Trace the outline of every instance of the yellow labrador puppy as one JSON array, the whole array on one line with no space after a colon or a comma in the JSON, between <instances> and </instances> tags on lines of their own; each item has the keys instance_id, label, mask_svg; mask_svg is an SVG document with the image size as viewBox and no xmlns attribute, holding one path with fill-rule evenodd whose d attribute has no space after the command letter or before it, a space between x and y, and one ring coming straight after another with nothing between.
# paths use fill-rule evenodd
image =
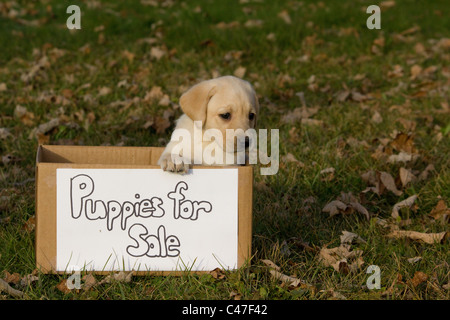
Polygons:
<instances>
[{"instance_id":1,"label":"yellow labrador puppy","mask_svg":"<svg viewBox=\"0 0 450 320\"><path fill-rule=\"evenodd\" d=\"M250 143L249 136L244 132L255 127L257 115L259 110L259 103L252 85L248 82L233 76L224 76L196 84L180 97L180 106L184 113L177 121L175 130L170 141L163 152L158 162L163 170L178 173L184 173L188 171L190 164L217 165L231 165L236 164L237 152L248 148ZM238 143L244 141L245 147Z\"/></svg>"}]
</instances>

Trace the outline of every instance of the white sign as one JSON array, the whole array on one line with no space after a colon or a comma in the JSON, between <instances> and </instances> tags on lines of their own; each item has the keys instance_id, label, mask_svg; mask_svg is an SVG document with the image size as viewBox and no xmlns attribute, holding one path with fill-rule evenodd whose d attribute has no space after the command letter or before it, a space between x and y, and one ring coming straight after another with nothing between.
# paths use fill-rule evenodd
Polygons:
<instances>
[{"instance_id":1,"label":"white sign","mask_svg":"<svg viewBox=\"0 0 450 320\"><path fill-rule=\"evenodd\" d=\"M238 169L193 169L189 174L181 175L164 172L160 169L75 169L59 168L57 172L57 252L56 267L57 271L67 271L76 268L93 271L111 271L115 270L128 271L209 271L216 268L233 269L237 267L238 244Z\"/></svg>"}]
</instances>

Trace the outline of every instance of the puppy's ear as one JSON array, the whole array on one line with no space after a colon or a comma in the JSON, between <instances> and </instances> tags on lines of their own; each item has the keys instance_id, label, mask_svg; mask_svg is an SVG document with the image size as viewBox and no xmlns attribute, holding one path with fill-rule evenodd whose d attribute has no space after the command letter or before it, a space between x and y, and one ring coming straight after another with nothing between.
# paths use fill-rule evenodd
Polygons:
<instances>
[{"instance_id":1,"label":"puppy's ear","mask_svg":"<svg viewBox=\"0 0 450 320\"><path fill-rule=\"evenodd\" d=\"M209 102L211 98L216 92L216 87L213 82L208 80L200 83L196 85L191 88L181 96L180 101L180 106L184 113L194 121L202 121L202 126L204 126L206 119L207 111L207 107Z\"/></svg>"}]
</instances>

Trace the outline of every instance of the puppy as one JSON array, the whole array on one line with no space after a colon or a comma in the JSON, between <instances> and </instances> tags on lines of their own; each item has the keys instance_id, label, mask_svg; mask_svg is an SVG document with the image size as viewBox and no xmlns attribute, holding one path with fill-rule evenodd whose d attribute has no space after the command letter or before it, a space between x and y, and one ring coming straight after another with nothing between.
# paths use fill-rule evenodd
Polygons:
<instances>
[{"instance_id":1,"label":"puppy","mask_svg":"<svg viewBox=\"0 0 450 320\"><path fill-rule=\"evenodd\" d=\"M201 82L195 85L182 95L180 99L180 106L184 113L177 121L175 130L170 141L163 152L158 162L163 170L178 173L187 173L190 164L215 165L231 165L236 164L237 154L243 148L248 149L251 142L244 132L251 128L255 128L259 110L259 103L252 85L248 82L233 76L225 76ZM190 137L190 141L182 141L190 148L179 150L181 139L177 139L179 132L190 133L185 137ZM227 134L227 129L233 129L234 135ZM211 132L217 135L210 136ZM207 153L213 155L208 157ZM212 151L203 153L207 150Z\"/></svg>"}]
</instances>

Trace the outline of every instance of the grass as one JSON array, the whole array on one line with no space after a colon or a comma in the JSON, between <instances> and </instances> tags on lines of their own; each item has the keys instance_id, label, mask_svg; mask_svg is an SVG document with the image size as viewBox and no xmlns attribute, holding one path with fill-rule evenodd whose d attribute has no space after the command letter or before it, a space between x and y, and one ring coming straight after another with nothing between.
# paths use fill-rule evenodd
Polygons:
<instances>
[{"instance_id":1,"label":"grass","mask_svg":"<svg viewBox=\"0 0 450 320\"><path fill-rule=\"evenodd\" d=\"M450 193L449 151L448 66L449 8L444 1L420 2L401 0L382 10L381 30L367 30L365 9L371 1L248 1L155 1L156 6L144 5L152 1L91 1L3 2L0 6L0 83L6 86L0 93L0 128L6 128L11 135L0 137L0 193L0 270L29 276L34 270L34 230L23 228L34 214L34 160L38 142L57 144L163 146L169 139L174 120L182 113L175 107L182 92L197 81L218 75L233 74L238 67L246 68L244 77L255 85L262 109L258 127L280 129L280 171L274 176L255 175L253 257L251 265L217 279L211 275L171 277L133 277L131 283L115 282L83 291L62 292L55 287L66 277L36 273L39 279L26 287L15 286L31 299L331 299L336 291L348 299L449 299L449 241L431 245L406 239L392 239L385 236L389 230L378 224L375 219L383 219L402 229L430 233L448 231L448 220L434 220L428 216L441 198L448 204ZM319 258L320 248L339 246L342 230L356 233L367 242L351 246L362 251L363 265L354 272L344 274L322 264ZM372 156L383 141L393 142L395 132L412 132L419 159L405 163L393 163ZM370 222L358 213L330 216L321 209L340 195L351 191L371 214ZM383 171L392 175L403 193L400 197L390 192L359 194L368 186L360 175L370 170ZM297 120L287 124L282 116L302 105L296 92L303 92L307 107L320 107L312 117L322 123L309 125ZM282 273L300 278L311 286L289 286L272 277L263 259L271 260L279 266ZM398 179L401 166L418 176L430 163L436 168L427 178L402 187ZM82 13L82 30L67 31L65 9L72 4L80 5ZM414 194L418 195L415 208L401 211L402 224L389 218L394 204ZM382 289L368 290L366 268L372 264L380 266ZM165 106L143 98L153 86L160 86L172 103ZM61 124L38 139L32 133L33 128L59 117ZM23 78L45 55L49 61L27 81ZM339 99L339 93L355 90L369 99ZM419 270L427 275L427 280L415 286L411 281ZM287 25L277 14L287 10L292 23ZM15 112L17 105L25 107L28 114L18 116ZM155 46L165 54L159 60L151 52ZM319 173L329 167L336 169L332 177ZM290 153L304 165L284 159ZM407 258L422 256L420 262L408 263ZM168 122L168 129L158 125L157 119ZM421 71L414 77L411 72L416 64ZM98 95L102 87L111 89L106 95ZM383 121L374 121L375 111ZM262 26L245 25L260 21ZM4 292L0 298L11 299ZM170 109L170 118L163 114Z\"/></svg>"}]
</instances>

